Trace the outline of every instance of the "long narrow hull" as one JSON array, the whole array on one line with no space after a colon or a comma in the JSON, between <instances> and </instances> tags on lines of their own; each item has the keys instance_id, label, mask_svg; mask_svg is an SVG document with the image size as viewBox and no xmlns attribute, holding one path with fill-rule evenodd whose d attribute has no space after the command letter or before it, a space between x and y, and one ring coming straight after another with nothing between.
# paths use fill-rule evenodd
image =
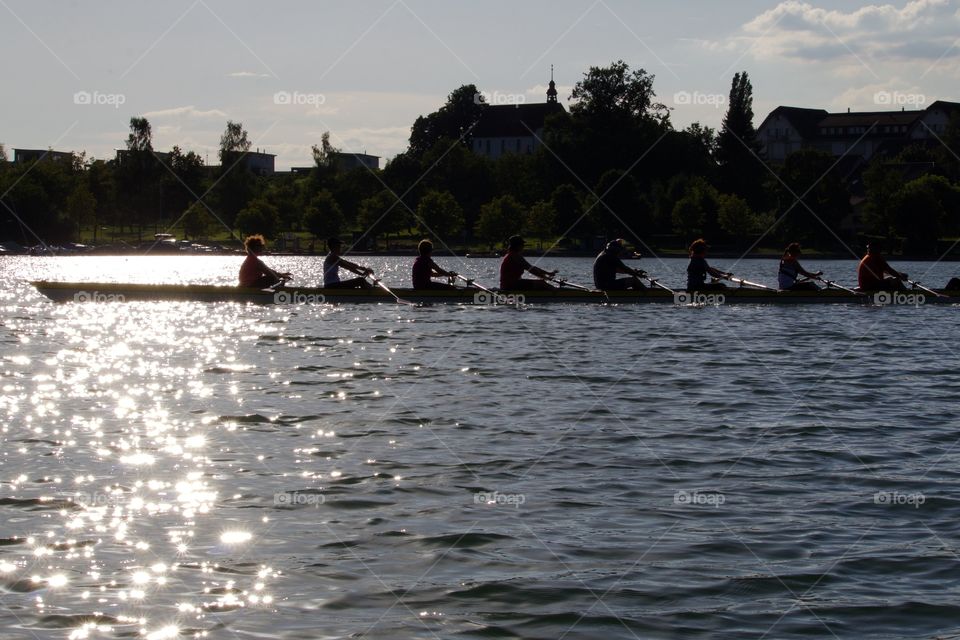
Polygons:
<instances>
[{"instance_id":1,"label":"long narrow hull","mask_svg":"<svg viewBox=\"0 0 960 640\"><path fill-rule=\"evenodd\" d=\"M843 304L918 305L934 303L960 304L960 292L951 292L945 297L939 297L917 290L901 293L856 294L834 289L815 292L784 292L739 288L717 291L672 294L662 290L600 292L569 289L488 293L475 290L419 290L398 288L393 290L403 300L416 303L442 303L488 305L514 305L530 303L652 303L690 305L759 304ZM286 287L275 291L231 286L109 283L81 283L36 281L32 283L40 293L57 302L115 302L160 300L270 304L379 303L395 304L395 298L382 289L338 289Z\"/></svg>"}]
</instances>

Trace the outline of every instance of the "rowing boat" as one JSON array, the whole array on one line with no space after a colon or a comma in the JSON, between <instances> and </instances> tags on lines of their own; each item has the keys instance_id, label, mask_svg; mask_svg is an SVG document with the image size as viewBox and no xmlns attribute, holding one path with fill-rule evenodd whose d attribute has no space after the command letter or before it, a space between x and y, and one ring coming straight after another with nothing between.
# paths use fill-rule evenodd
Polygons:
<instances>
[{"instance_id":1,"label":"rowing boat","mask_svg":"<svg viewBox=\"0 0 960 640\"><path fill-rule=\"evenodd\" d=\"M960 291L938 292L943 298L916 289L905 292L865 294L833 289L814 291L782 291L733 288L723 291L690 292L678 291L674 293L660 289L636 291L587 291L572 289L517 291L496 291L468 289L409 289L393 288L395 295L405 301L424 304L439 303L490 305L517 305L531 303L666 303L685 306L704 306L734 304L833 304L920 305L932 303L960 304ZM56 302L190 301L273 304L374 303L397 304L397 299L382 289L339 289L296 287L283 287L275 290L216 285L170 284L90 283L34 281L32 285L42 294Z\"/></svg>"}]
</instances>

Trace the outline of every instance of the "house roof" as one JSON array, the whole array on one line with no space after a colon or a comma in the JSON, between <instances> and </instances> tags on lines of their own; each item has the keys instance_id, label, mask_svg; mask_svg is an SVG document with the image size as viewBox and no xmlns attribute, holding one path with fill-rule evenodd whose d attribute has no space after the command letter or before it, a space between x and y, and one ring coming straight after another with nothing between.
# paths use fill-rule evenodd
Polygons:
<instances>
[{"instance_id":1,"label":"house roof","mask_svg":"<svg viewBox=\"0 0 960 640\"><path fill-rule=\"evenodd\" d=\"M537 103L535 104L503 105L490 105L483 108L480 120L473 132L473 137L530 137L535 132L543 128L545 119L552 114L566 111L560 103Z\"/></svg>"},{"instance_id":2,"label":"house roof","mask_svg":"<svg viewBox=\"0 0 960 640\"><path fill-rule=\"evenodd\" d=\"M868 127L876 125L880 126L889 125L910 125L926 112L923 111L894 111L890 112L859 112L830 114L818 123L818 127L844 127L861 126Z\"/></svg>"},{"instance_id":3,"label":"house roof","mask_svg":"<svg viewBox=\"0 0 960 640\"><path fill-rule=\"evenodd\" d=\"M791 125L795 129L805 138L813 136L817 133L817 123L829 115L826 110L783 106L779 106L770 113L761 125L765 125L767 121L775 116L783 116Z\"/></svg>"}]
</instances>

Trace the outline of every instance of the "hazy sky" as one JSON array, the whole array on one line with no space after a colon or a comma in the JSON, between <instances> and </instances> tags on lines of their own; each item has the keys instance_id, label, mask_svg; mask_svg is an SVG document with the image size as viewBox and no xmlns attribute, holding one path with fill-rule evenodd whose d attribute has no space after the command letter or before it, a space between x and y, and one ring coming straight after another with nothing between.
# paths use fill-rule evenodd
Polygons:
<instances>
[{"instance_id":1,"label":"hazy sky","mask_svg":"<svg viewBox=\"0 0 960 640\"><path fill-rule=\"evenodd\" d=\"M960 0L918 0L881 4L847 1L782 2L695 0L660 2L613 0L404 0L304 1L168 0L148 3L137 0L0 0L0 57L3 61L0 142L12 147L86 151L100 159L124 144L130 116L145 115L153 125L155 149L167 150L176 144L217 161L216 149L227 119L243 122L255 146L277 155L277 169L311 164L310 147L328 129L336 147L389 157L404 149L413 119L440 107L449 91L471 82L497 100L543 101L552 63L563 103L587 68L620 60L654 74L658 99L674 109L672 119L678 129L696 120L718 128L733 73L748 70L754 86L756 125L774 107L781 104L841 110L883 110L959 99Z\"/></svg>"}]
</instances>

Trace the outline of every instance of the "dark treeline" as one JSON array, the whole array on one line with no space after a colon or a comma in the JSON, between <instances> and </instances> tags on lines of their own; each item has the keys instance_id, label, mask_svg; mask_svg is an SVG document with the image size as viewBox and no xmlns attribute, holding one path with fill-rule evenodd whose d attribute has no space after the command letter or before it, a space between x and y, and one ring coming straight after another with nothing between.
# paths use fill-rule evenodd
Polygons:
<instances>
[{"instance_id":1,"label":"dark treeline","mask_svg":"<svg viewBox=\"0 0 960 640\"><path fill-rule=\"evenodd\" d=\"M895 157L878 157L853 180L834 171L836 157L810 148L798 151L777 167L762 161L754 122L752 86L746 72L734 75L721 131L695 123L679 131L672 126L669 109L656 100L653 75L620 62L589 69L573 89L571 109L548 116L537 151L492 160L471 151L472 132L487 107L474 84L455 89L440 110L415 120L407 150L393 158L382 170L341 170L328 133L313 148L313 168L307 172L260 176L244 162L251 145L241 123L228 122L220 143L220 167L207 167L197 154L176 148L164 154L154 152L150 123L133 117L124 151L112 160L90 160L76 153L70 161L11 164L0 149L0 238L35 243L29 228L47 242L57 243L94 235L103 227L139 235L176 230L189 239L258 231L272 238L288 230L316 237L347 233L367 247L403 234L431 236L450 246L496 246L514 232L574 248L586 246L596 238L624 237L641 245L679 248L698 235L738 249L781 246L791 240L822 250L837 250L864 234L897 240L907 252L932 254L939 239L960 237L960 121L953 117L941 148L908 147ZM924 167L919 173L902 167Z\"/></svg>"}]
</instances>

